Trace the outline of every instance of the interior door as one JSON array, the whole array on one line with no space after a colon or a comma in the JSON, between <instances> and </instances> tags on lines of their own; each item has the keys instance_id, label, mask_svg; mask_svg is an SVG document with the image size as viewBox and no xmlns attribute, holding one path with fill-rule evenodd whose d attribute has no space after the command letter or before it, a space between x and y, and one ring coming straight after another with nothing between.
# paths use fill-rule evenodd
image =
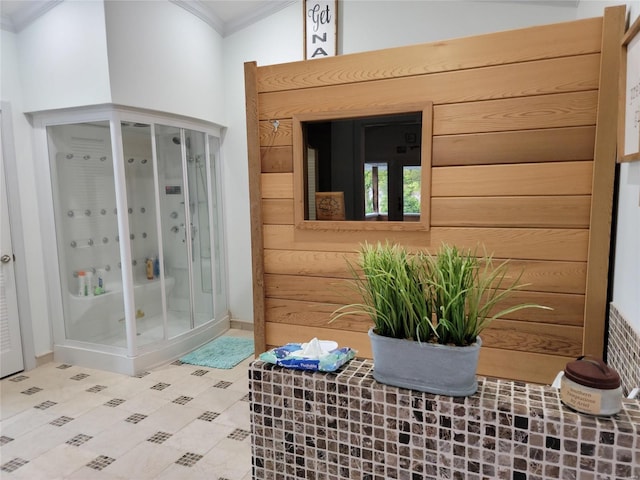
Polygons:
<instances>
[{"instance_id":1,"label":"interior door","mask_svg":"<svg viewBox=\"0 0 640 480\"><path fill-rule=\"evenodd\" d=\"M8 204L4 167L4 161L2 143L2 134L0 130L0 378L10 375L24 369L17 302L17 296L14 272L14 259L11 241Z\"/></svg>"}]
</instances>

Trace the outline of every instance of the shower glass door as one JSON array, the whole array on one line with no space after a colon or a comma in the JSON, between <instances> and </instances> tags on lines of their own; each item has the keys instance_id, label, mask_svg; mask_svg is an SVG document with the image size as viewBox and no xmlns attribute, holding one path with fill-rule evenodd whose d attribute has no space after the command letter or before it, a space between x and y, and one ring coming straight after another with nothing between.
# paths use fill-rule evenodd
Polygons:
<instances>
[{"instance_id":1,"label":"shower glass door","mask_svg":"<svg viewBox=\"0 0 640 480\"><path fill-rule=\"evenodd\" d=\"M61 300L64 314L64 334L66 339L123 348L127 345L124 330L125 317L122 290L121 268L118 244L119 238L117 224L118 212L116 207L110 126L108 120L82 123L48 126L47 130L56 239Z\"/></svg>"},{"instance_id":2,"label":"shower glass door","mask_svg":"<svg viewBox=\"0 0 640 480\"><path fill-rule=\"evenodd\" d=\"M210 321L214 317L213 312L211 249L209 219L206 144L206 135L202 132L162 125L155 125L155 132L161 212L162 252L166 277L172 279L172 289L166 289L169 338Z\"/></svg>"},{"instance_id":3,"label":"shower glass door","mask_svg":"<svg viewBox=\"0 0 640 480\"><path fill-rule=\"evenodd\" d=\"M155 185L151 129L150 125L141 123L121 122L121 128L126 186L127 211L122 213L127 216L129 225L129 240L131 255L131 267L134 290L136 344L140 346L164 339L164 311L162 291L160 287L162 281L160 273L160 253L155 200L157 193ZM171 284L171 279L164 279L165 285Z\"/></svg>"},{"instance_id":4,"label":"shower glass door","mask_svg":"<svg viewBox=\"0 0 640 480\"><path fill-rule=\"evenodd\" d=\"M191 280L193 295L193 317L195 326L204 324L213 317L213 289L212 282L211 241L208 177L208 158L206 154L206 137L204 133L191 130L184 130L186 149L186 158L189 205L188 213L190 222Z\"/></svg>"}]
</instances>

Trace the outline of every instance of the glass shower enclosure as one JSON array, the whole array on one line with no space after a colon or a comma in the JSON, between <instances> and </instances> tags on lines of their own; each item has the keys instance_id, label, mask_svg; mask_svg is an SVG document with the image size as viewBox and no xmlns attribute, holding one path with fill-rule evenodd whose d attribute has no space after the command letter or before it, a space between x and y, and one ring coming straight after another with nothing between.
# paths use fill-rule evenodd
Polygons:
<instances>
[{"instance_id":1,"label":"glass shower enclosure","mask_svg":"<svg viewBox=\"0 0 640 480\"><path fill-rule=\"evenodd\" d=\"M223 333L229 326L225 287L226 271L221 219L220 156L220 129L210 125L111 109L107 111L83 112L81 121L47 117L39 119L42 135L46 137L49 179L45 194L49 196L50 221L45 225L55 242L55 250L49 257L50 304L60 315L61 322L54 322L54 356L60 361L134 374L161 362L175 358Z\"/></svg>"}]
</instances>

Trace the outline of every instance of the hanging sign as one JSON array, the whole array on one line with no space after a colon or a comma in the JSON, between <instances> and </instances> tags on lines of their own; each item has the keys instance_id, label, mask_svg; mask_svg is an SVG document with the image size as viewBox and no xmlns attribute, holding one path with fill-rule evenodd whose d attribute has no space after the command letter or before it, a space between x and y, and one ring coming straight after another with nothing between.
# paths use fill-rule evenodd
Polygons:
<instances>
[{"instance_id":1,"label":"hanging sign","mask_svg":"<svg viewBox=\"0 0 640 480\"><path fill-rule=\"evenodd\" d=\"M304 8L305 48L305 59L311 59L328 57L337 55L337 0L304 0L303 4Z\"/></svg>"}]
</instances>

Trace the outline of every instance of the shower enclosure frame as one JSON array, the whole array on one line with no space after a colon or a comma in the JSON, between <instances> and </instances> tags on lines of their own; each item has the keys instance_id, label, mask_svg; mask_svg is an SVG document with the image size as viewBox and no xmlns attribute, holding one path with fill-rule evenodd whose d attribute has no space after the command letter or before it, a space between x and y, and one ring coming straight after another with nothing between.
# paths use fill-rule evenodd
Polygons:
<instances>
[{"instance_id":1,"label":"shower enclosure frame","mask_svg":"<svg viewBox=\"0 0 640 480\"><path fill-rule=\"evenodd\" d=\"M55 361L114 371L134 375L161 363L177 358L227 331L230 321L228 313L226 248L223 235L215 236L214 227L213 194L217 197L217 224L224 232L224 219L221 202L223 196L221 180L222 163L219 158L222 147L221 143L223 127L202 121L164 113L111 105L94 107L82 107L32 113L35 140L34 145L37 168L38 201L43 238L51 238L55 241L43 242L43 250L47 288L46 299L50 313ZM185 209L189 209L188 197L185 140L185 129L204 134L205 158L211 158L211 139L216 138L218 142L216 156L216 184L207 188L207 205L211 254L211 295L216 298L217 276L223 284L223 307L221 312L214 299L212 318L201 325L194 325L194 303L191 229L185 227L185 232L190 288L190 330L171 338L168 334L166 289L164 273L160 277L163 323L163 338L159 341L139 346L137 340L133 273L131 266L132 256L130 241L119 241L119 251L122 268L122 284L126 329L126 348L69 339L66 332L63 299L64 294L55 222L54 191L52 181L55 177L49 155L49 141L47 127L109 121L116 204L117 211L126 212L128 208L124 150L121 129L122 121L149 125L154 170L153 175L158 251L162 253L161 211L155 126L164 125L180 129L181 149L181 160L185 185ZM130 238L129 221L126 215L117 215L118 235L122 238ZM211 162L206 161L207 186L212 179ZM163 255L160 255L160 270L164 272ZM217 262L214 254L219 251Z\"/></svg>"}]
</instances>

